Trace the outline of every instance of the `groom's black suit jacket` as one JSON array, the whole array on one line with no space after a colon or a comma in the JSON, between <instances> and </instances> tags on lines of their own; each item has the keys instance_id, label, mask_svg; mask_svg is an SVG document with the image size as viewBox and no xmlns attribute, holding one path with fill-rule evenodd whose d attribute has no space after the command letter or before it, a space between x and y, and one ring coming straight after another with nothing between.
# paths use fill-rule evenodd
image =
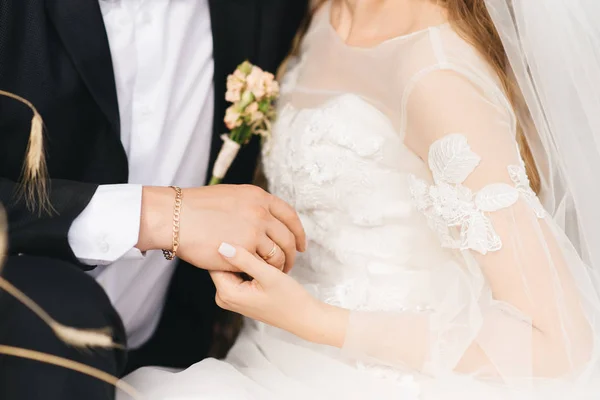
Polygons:
<instances>
[{"instance_id":1,"label":"groom's black suit jacket","mask_svg":"<svg viewBox=\"0 0 600 400\"><path fill-rule=\"evenodd\" d=\"M72 222L88 204L99 184L126 183L128 178L127 158L120 140L120 122L111 54L98 0L0 0L0 89L15 93L29 100L37 107L45 122L45 146L51 183L49 187L50 199L56 213L41 216L28 210L23 202L16 195L30 129L31 111L17 102L0 96L0 201L7 209L9 225L9 252L57 258L77 263L68 243L67 234ZM215 84L215 108L211 158L211 166L220 145L219 134L225 131L222 120L226 106L224 99L226 77L245 58L273 73L287 53L297 29L306 12L308 0L209 0L214 42ZM180 303L170 325L180 324L180 334L191 327L184 322L205 312L212 294L202 294L202 285L207 285L205 274L186 265L180 265L173 279L168 302L177 296ZM258 147L255 143L243 149L226 178L228 183L247 183L251 181L256 164ZM176 362L162 361L182 366L196 360L207 344L201 343L196 349L190 348Z\"/></svg>"}]
</instances>

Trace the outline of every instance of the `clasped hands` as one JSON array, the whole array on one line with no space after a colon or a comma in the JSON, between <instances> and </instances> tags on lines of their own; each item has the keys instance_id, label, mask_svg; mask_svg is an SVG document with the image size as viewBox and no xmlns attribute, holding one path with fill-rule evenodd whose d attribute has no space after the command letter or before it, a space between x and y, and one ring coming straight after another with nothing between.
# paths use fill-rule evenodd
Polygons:
<instances>
[{"instance_id":1,"label":"clasped hands","mask_svg":"<svg viewBox=\"0 0 600 400\"><path fill-rule=\"evenodd\" d=\"M266 259L269 264L288 273L294 263L297 251L304 251L306 246L306 237L300 220L294 209L282 200L257 187L249 185L219 185L197 188L183 189L183 199L180 218L178 257L197 267L211 271L240 271L218 255L217 251L222 241L241 246L253 254ZM174 192L172 188L158 187L144 187L142 199L142 215L138 248L143 251L157 249L171 249L172 245Z\"/></svg>"},{"instance_id":2,"label":"clasped hands","mask_svg":"<svg viewBox=\"0 0 600 400\"><path fill-rule=\"evenodd\" d=\"M209 270L217 289L216 302L221 307L284 329L310 341L340 346L347 318L346 314L315 299L299 284L287 274L294 264L297 251L306 251L306 236L298 215L290 205L257 187L248 185L218 185L183 190L183 202L180 221L180 241L178 257L197 267ZM172 189L161 187L143 187L142 214L139 240L137 246L141 251L171 248L174 194ZM320 332L323 326L337 326L341 328L332 332ZM243 279L240 272L244 272L254 279L248 281Z\"/></svg>"}]
</instances>

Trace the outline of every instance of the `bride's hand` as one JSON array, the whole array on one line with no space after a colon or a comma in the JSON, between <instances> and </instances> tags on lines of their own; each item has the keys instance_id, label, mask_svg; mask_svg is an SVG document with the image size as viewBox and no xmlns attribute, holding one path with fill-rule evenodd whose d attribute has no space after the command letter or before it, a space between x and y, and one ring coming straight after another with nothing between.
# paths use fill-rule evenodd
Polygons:
<instances>
[{"instance_id":1,"label":"bride's hand","mask_svg":"<svg viewBox=\"0 0 600 400\"><path fill-rule=\"evenodd\" d=\"M255 279L246 282L236 273L215 271L210 273L217 289L216 300L219 307L239 313L245 316L288 331L308 341L340 347L343 345L348 316L347 310L331 306L319 301L313 297L297 282L291 277L254 256L243 248L223 243L218 252L232 265Z\"/></svg>"}]
</instances>

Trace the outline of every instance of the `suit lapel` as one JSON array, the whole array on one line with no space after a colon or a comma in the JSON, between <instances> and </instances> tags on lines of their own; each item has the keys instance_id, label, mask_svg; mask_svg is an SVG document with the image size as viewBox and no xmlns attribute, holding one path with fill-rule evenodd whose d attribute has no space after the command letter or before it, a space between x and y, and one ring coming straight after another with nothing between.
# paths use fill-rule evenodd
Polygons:
<instances>
[{"instance_id":1,"label":"suit lapel","mask_svg":"<svg viewBox=\"0 0 600 400\"><path fill-rule=\"evenodd\" d=\"M115 133L120 136L120 127L118 105L112 61L108 40L98 0L46 0L48 13L56 28L63 43L82 79L100 108L108 119Z\"/></svg>"},{"instance_id":2,"label":"suit lapel","mask_svg":"<svg viewBox=\"0 0 600 400\"><path fill-rule=\"evenodd\" d=\"M227 105L224 99L226 88L226 78L228 74L232 73L237 66L246 59L253 61L257 54L259 18L260 14L260 0L209 0L213 38L214 66L215 112L213 126L213 135L211 149L210 166L213 166L222 143L219 136L226 131L223 120Z\"/></svg>"}]
</instances>

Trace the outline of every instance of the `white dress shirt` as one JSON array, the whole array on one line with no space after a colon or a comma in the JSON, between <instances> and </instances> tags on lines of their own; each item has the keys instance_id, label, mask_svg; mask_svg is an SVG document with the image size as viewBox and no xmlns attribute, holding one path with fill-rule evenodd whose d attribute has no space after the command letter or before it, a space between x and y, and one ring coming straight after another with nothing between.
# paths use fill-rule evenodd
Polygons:
<instances>
[{"instance_id":1,"label":"white dress shirt","mask_svg":"<svg viewBox=\"0 0 600 400\"><path fill-rule=\"evenodd\" d=\"M148 252L145 256L135 249L139 233L142 185L193 187L203 185L207 173L210 148L214 105L212 32L207 0L99 0L108 36L114 68L121 121L121 139L128 157L130 184L100 186L87 208L74 222L69 232L69 243L76 256L84 263L102 265L91 272L107 293L123 320L130 348L140 347L152 334L160 318L168 285L176 264L164 259L160 251Z\"/></svg>"}]
</instances>

